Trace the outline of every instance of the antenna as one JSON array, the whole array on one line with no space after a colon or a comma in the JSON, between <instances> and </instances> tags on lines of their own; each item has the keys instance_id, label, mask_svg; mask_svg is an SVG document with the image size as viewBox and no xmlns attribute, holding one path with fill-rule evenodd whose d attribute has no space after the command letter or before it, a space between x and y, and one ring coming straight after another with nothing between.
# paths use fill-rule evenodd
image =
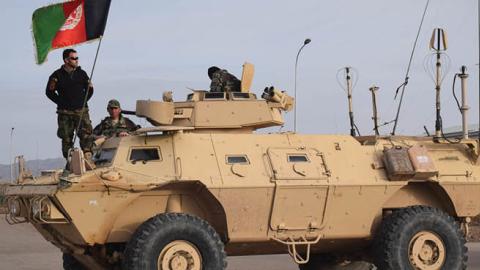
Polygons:
<instances>
[{"instance_id":1,"label":"antenna","mask_svg":"<svg viewBox=\"0 0 480 270\"><path fill-rule=\"evenodd\" d=\"M311 39L307 38L308 39L305 39L303 44L298 51L298 52L296 56L295 67L295 71L294 78L295 76L294 83L294 132L296 132L297 112L296 114L297 108L297 69L299 56L304 47L311 42Z\"/></svg>"},{"instance_id":2,"label":"antenna","mask_svg":"<svg viewBox=\"0 0 480 270\"><path fill-rule=\"evenodd\" d=\"M403 98L405 93L405 90L409 80L409 74L417 44L418 40L423 24L427 11L429 6L430 0L427 0L425 6L421 20L419 26L415 40L413 44L413 47L411 52L409 61L405 76L404 82L397 88L394 99L395 100L401 88L400 99L398 105L396 114L395 119L389 122L385 122L383 125L389 124L389 123L393 122L394 124L391 134L391 135L395 135L396 130L403 102Z\"/></svg>"},{"instance_id":3,"label":"antenna","mask_svg":"<svg viewBox=\"0 0 480 270\"><path fill-rule=\"evenodd\" d=\"M466 72L467 69L466 66L461 66L460 71L460 73L456 73L454 76L453 80L452 93L455 100L458 108L462 116L462 138L464 139L468 139L469 137L468 126L468 122L467 117L469 108L467 100L467 79L469 76ZM461 81L461 105L456 95L455 90L456 80L457 76Z\"/></svg>"},{"instance_id":4,"label":"antenna","mask_svg":"<svg viewBox=\"0 0 480 270\"><path fill-rule=\"evenodd\" d=\"M379 129L378 122L378 116L376 98L376 93L379 89L380 88L374 85L368 89L371 91L372 97L372 102L373 114L372 119L374 123L374 127L375 135L377 136L381 135L379 133L378 127Z\"/></svg>"},{"instance_id":5,"label":"antenna","mask_svg":"<svg viewBox=\"0 0 480 270\"><path fill-rule=\"evenodd\" d=\"M439 140L442 136L441 102L440 96L441 92L441 85L445 76L448 72L450 64L450 59L445 52L447 49L447 38L446 33L443 29L439 28L435 28L433 31L432 36L430 40L430 49L434 51L433 53L429 55L425 58L424 67L427 71L435 84L436 98L436 102L435 104L436 110L435 133L433 139L435 142L439 142ZM444 60L442 65L442 55Z\"/></svg>"},{"instance_id":6,"label":"antenna","mask_svg":"<svg viewBox=\"0 0 480 270\"><path fill-rule=\"evenodd\" d=\"M345 67L338 70L337 75L337 81L341 88L346 92L348 101L348 105L350 124L350 136L356 136L356 130L359 136L360 133L354 121L353 105L352 98L352 93L355 86L358 80L358 73L355 68L349 67ZM353 84L352 82L353 79Z\"/></svg>"}]
</instances>

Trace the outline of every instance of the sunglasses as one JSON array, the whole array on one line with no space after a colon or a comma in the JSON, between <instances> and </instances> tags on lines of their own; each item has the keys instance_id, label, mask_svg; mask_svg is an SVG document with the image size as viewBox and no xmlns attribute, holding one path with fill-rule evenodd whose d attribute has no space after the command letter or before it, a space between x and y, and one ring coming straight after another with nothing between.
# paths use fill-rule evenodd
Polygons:
<instances>
[{"instance_id":1,"label":"sunglasses","mask_svg":"<svg viewBox=\"0 0 480 270\"><path fill-rule=\"evenodd\" d=\"M77 60L80 58L78 57L71 57L68 59L73 60Z\"/></svg>"}]
</instances>

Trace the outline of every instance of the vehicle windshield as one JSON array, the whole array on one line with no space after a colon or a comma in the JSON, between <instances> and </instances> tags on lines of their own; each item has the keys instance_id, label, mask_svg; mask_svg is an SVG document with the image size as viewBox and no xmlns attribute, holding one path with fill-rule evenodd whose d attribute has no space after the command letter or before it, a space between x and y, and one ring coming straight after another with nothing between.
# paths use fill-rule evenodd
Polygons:
<instances>
[{"instance_id":1,"label":"vehicle windshield","mask_svg":"<svg viewBox=\"0 0 480 270\"><path fill-rule=\"evenodd\" d=\"M117 148L104 148L97 152L94 157L94 161L96 166L106 166L111 164L113 160L116 153Z\"/></svg>"}]
</instances>

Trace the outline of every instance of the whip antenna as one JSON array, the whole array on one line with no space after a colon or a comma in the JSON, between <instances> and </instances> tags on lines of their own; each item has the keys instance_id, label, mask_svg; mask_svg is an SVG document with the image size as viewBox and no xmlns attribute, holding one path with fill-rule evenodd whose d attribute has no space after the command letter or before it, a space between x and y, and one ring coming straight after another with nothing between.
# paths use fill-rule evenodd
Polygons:
<instances>
[{"instance_id":1,"label":"whip antenna","mask_svg":"<svg viewBox=\"0 0 480 270\"><path fill-rule=\"evenodd\" d=\"M400 89L401 89L400 100L397 109L396 115L394 121L393 119L394 125L394 126L392 130L391 135L395 135L396 130L401 109L402 106L405 89L409 79L409 74L414 55L414 54L418 40L423 24L424 20L430 1L431 0L427 0L422 17L417 33L413 46L405 76L404 82L397 88L394 99L396 99L397 96Z\"/></svg>"}]
</instances>

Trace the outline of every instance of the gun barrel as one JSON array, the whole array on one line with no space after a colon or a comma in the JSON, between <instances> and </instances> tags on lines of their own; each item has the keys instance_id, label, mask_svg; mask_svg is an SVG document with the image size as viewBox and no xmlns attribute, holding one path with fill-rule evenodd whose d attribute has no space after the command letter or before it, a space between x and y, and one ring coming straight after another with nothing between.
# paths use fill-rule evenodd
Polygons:
<instances>
[{"instance_id":1,"label":"gun barrel","mask_svg":"<svg viewBox=\"0 0 480 270\"><path fill-rule=\"evenodd\" d=\"M136 115L136 111L124 110L122 110L122 114L129 115Z\"/></svg>"}]
</instances>

